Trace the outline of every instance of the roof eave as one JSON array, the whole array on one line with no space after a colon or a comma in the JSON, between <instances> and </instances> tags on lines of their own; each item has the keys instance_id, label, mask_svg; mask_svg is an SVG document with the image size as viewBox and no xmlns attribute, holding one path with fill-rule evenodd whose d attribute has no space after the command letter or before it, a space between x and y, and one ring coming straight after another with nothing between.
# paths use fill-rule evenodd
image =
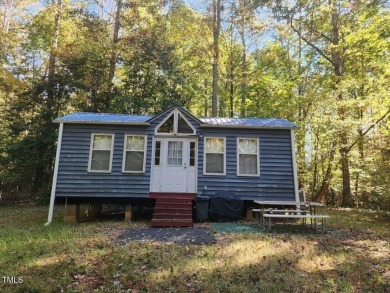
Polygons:
<instances>
[{"instance_id":1,"label":"roof eave","mask_svg":"<svg viewBox=\"0 0 390 293\"><path fill-rule=\"evenodd\" d=\"M147 122L119 122L111 121L106 122L100 121L73 121L59 120L57 119L52 122L56 123L73 124L84 124L103 125L125 125L144 126L148 126L151 125Z\"/></svg>"},{"instance_id":2,"label":"roof eave","mask_svg":"<svg viewBox=\"0 0 390 293\"><path fill-rule=\"evenodd\" d=\"M299 128L296 126L288 127L270 126L253 126L235 125L219 125L205 124L201 124L200 127L203 128L231 128L250 129L282 129L286 130L286 129L290 130Z\"/></svg>"}]
</instances>

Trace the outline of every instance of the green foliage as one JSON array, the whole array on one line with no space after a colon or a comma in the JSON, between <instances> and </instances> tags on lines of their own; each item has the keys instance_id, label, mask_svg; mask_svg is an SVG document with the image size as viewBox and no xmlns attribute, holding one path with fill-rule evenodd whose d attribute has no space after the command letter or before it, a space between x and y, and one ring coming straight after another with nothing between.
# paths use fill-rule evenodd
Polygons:
<instances>
[{"instance_id":1,"label":"green foliage","mask_svg":"<svg viewBox=\"0 0 390 293\"><path fill-rule=\"evenodd\" d=\"M166 39L166 28L162 25L158 23L144 30L141 30L137 36L136 44L127 43L128 46L133 45L132 50L129 54L124 53L120 60L124 66L122 74L121 88L116 90L121 94L113 101L112 110L115 112L122 112L143 114L144 113L157 113L171 105L176 103L185 104L185 98L181 93L181 85L185 83L186 73L179 70L179 59L175 55L174 46L168 43Z\"/></svg>"},{"instance_id":2,"label":"green foliage","mask_svg":"<svg viewBox=\"0 0 390 293\"><path fill-rule=\"evenodd\" d=\"M126 2L118 16L106 13L118 3L111 1L102 9L95 4L83 1L43 4L36 12L21 2L11 4L17 13L10 16L10 29L0 24L0 179L4 196L13 197L48 198L55 154L56 127L52 122L57 116L77 111L111 112L141 114L154 114L175 103L181 104L198 116L210 116L211 110L213 47L212 8L209 4L178 1L145 1ZM337 205L341 202L343 189L340 133L345 134L347 147L352 146L348 152L350 183L354 200L359 206L389 209L389 116L383 116L390 109L389 90L390 67L389 50L390 17L388 8L380 1L332 1L325 4L321 1L240 1L225 2L221 17L219 72L219 116L275 117L285 118L297 123L296 140L300 188L307 190L308 197ZM336 11L340 39L337 45L332 38L332 16ZM343 71L341 75L336 75L331 60L336 55L342 60ZM112 40L117 17L119 21L118 41ZM112 84L110 73L113 68Z\"/></svg>"}]
</instances>

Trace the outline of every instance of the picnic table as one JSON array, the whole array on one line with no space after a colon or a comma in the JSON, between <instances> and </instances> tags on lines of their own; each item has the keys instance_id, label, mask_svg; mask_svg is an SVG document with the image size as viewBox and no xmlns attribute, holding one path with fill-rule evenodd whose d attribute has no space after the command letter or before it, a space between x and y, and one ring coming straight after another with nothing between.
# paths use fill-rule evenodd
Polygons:
<instances>
[{"instance_id":1,"label":"picnic table","mask_svg":"<svg viewBox=\"0 0 390 293\"><path fill-rule=\"evenodd\" d=\"M259 212L261 215L260 219L263 225L266 219L268 219L268 229L271 230L271 219L275 218L294 219L302 219L304 224L306 225L306 220L309 219L311 220L311 226L313 226L313 221L314 219L315 230L317 227L317 220L321 220L322 225L322 231L324 232L326 224L326 219L330 217L326 215L316 215L316 207L324 206L324 204L317 202L309 202L287 201L253 201L262 207L259 209L253 209L254 212ZM264 208L268 206L282 207L282 209L274 208ZM295 207L295 209L290 209L284 207ZM305 207L302 210L301 207ZM308 213L307 208L309 211Z\"/></svg>"}]
</instances>

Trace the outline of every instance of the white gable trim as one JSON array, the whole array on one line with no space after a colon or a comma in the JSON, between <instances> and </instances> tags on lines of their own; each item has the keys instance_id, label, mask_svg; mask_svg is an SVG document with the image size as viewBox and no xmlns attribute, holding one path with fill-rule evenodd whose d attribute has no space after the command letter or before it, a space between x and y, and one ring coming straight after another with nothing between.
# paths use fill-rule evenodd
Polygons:
<instances>
[{"instance_id":1,"label":"white gable trim","mask_svg":"<svg viewBox=\"0 0 390 293\"><path fill-rule=\"evenodd\" d=\"M158 124L154 131L155 135L160 135L179 136L191 136L196 135L196 130L193 126L179 109L175 108L174 110L169 113L163 121ZM158 130L173 114L174 119L173 132L174 133L159 133ZM178 131L178 127L179 115L190 127L193 131L193 133L179 133Z\"/></svg>"}]
</instances>

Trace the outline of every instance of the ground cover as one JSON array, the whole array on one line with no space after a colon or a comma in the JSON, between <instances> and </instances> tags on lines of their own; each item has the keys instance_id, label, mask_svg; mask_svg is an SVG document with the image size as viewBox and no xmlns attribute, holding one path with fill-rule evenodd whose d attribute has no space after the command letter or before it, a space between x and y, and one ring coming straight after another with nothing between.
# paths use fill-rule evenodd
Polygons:
<instances>
[{"instance_id":1,"label":"ground cover","mask_svg":"<svg viewBox=\"0 0 390 293\"><path fill-rule=\"evenodd\" d=\"M181 244L153 241L130 241L124 244L117 241L117 237L130 228L135 229L147 228L150 223L142 221L128 223L112 220L97 220L71 225L62 222L63 207L56 207L54 223L45 228L47 206L15 205L0 207L0 292L7 292L282 292L390 292L390 217L387 213L329 209L323 212L332 215L329 224L330 231L326 234L290 233L277 230L273 233L227 233L215 234L216 242L208 245ZM202 227L212 225L203 222Z\"/></svg>"}]
</instances>

